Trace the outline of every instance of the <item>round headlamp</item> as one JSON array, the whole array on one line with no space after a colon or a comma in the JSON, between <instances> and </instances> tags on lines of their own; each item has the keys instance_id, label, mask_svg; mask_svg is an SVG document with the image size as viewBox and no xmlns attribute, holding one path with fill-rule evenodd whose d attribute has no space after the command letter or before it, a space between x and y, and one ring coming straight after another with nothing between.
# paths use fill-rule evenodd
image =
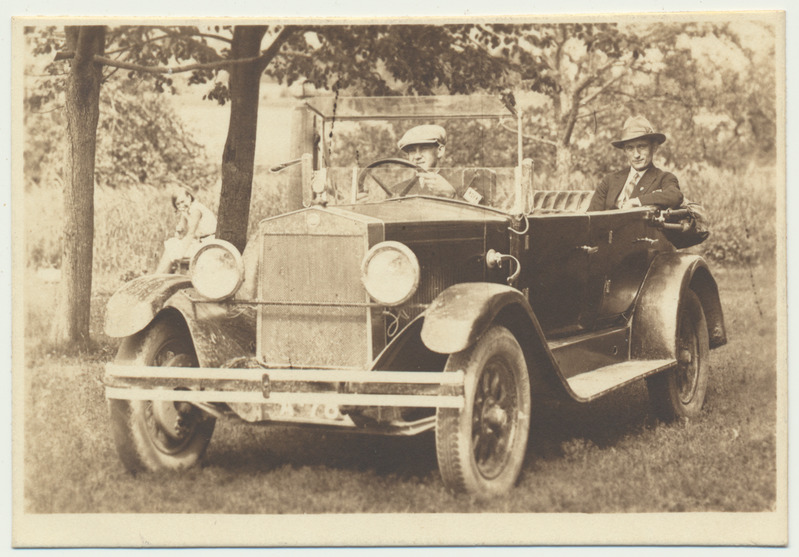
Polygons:
<instances>
[{"instance_id":1,"label":"round headlamp","mask_svg":"<svg viewBox=\"0 0 799 557\"><path fill-rule=\"evenodd\" d=\"M200 295L211 301L219 301L234 295L243 282L244 274L243 262L240 254L236 248L228 242L221 240L211 240L200 247L191 259L190 268L191 281L194 288Z\"/></svg>"},{"instance_id":2,"label":"round headlamp","mask_svg":"<svg viewBox=\"0 0 799 557\"><path fill-rule=\"evenodd\" d=\"M395 241L385 241L374 246L369 250L364 258L361 269L362 273L362 281L367 291L372 298L379 303L390 306L400 305L412 297L418 287L420 275L420 269L418 261L415 255L407 246Z\"/></svg>"}]
</instances>

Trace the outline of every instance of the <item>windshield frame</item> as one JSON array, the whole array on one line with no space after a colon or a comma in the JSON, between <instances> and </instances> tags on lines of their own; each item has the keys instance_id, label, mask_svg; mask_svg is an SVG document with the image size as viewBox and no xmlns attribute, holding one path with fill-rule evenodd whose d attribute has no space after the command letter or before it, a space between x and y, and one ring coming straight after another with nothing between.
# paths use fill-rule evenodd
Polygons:
<instances>
[{"instance_id":1,"label":"windshield frame","mask_svg":"<svg viewBox=\"0 0 799 557\"><path fill-rule=\"evenodd\" d=\"M329 165L328 156L329 138L337 121L391 121L428 119L445 120L484 119L500 121L509 118L516 119L516 148L515 184L516 198L520 204L513 211L522 212L525 205L525 189L522 184L523 164L523 151L522 113L513 103L503 96L474 94L470 95L394 96L372 97L341 97L337 95L331 95L308 98L304 100L305 109L319 118L315 125L319 132L316 143L317 153L314 166L318 165L318 170L326 169Z\"/></svg>"}]
</instances>

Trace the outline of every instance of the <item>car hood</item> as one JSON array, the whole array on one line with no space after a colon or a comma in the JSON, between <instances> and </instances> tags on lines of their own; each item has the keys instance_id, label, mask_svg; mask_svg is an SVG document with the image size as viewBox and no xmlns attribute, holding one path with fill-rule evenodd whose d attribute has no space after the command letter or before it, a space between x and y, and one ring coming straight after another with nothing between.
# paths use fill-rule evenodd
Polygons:
<instances>
[{"instance_id":1,"label":"car hood","mask_svg":"<svg viewBox=\"0 0 799 557\"><path fill-rule=\"evenodd\" d=\"M508 215L500 211L484 206L474 205L460 201L424 196L411 196L400 198L394 198L379 202L353 205L339 205L334 207L339 210L344 210L378 219L387 224L408 224L424 222L437 222L470 221L506 223L509 219Z\"/></svg>"},{"instance_id":2,"label":"car hood","mask_svg":"<svg viewBox=\"0 0 799 557\"><path fill-rule=\"evenodd\" d=\"M470 255L485 253L486 245L502 250L507 244L507 228L512 220L509 215L491 208L440 198L420 196L411 196L378 202L353 205L315 206L262 220L259 226L259 234L268 230L295 236L310 233L309 223L331 223L337 219L343 219L340 223L360 223L369 238L369 246L380 240L392 240L406 243L422 260L428 255L433 259L440 259L441 248L435 246L457 245L459 250L467 250ZM244 283L235 298L250 299L255 298L257 273L259 262L259 242L251 238L243 255L245 271ZM333 236L342 234L334 223L329 229ZM315 230L324 230L324 226Z\"/></svg>"}]
</instances>

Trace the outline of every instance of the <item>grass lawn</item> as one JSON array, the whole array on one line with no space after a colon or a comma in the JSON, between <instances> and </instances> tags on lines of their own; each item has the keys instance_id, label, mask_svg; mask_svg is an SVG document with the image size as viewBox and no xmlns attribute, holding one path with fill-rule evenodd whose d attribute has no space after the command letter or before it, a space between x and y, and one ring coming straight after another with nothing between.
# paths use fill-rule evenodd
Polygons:
<instances>
[{"instance_id":1,"label":"grass lawn","mask_svg":"<svg viewBox=\"0 0 799 557\"><path fill-rule=\"evenodd\" d=\"M663 425L652 416L642 381L591 404L535 408L530 446L519 484L510 496L484 503L445 491L437 469L433 435L403 439L382 438L275 427L245 426L219 422L203 467L179 473L127 474L117 456L109 426L101 380L104 363L113 357L114 345L99 333L107 293L96 294L93 310L97 351L73 357L51 353L38 341L47 323L53 284L37 283L34 276L26 285L26 365L24 386L24 430L24 507L27 513L259 513L292 514L342 513L549 512L610 513L688 511L770 511L776 506L776 310L774 264L754 268L714 269L721 291L730 344L711 352L711 373L705 410L700 419Z\"/></svg>"}]
</instances>

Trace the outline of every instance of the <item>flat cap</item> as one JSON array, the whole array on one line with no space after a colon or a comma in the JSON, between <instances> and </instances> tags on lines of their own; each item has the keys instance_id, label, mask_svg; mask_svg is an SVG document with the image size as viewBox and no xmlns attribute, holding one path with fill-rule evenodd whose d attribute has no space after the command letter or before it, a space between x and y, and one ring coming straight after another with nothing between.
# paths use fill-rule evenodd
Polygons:
<instances>
[{"instance_id":1,"label":"flat cap","mask_svg":"<svg viewBox=\"0 0 799 557\"><path fill-rule=\"evenodd\" d=\"M424 144L435 144L446 145L446 131L443 127L436 125L421 125L412 128L407 131L398 142L398 147L402 150L411 145Z\"/></svg>"}]
</instances>

